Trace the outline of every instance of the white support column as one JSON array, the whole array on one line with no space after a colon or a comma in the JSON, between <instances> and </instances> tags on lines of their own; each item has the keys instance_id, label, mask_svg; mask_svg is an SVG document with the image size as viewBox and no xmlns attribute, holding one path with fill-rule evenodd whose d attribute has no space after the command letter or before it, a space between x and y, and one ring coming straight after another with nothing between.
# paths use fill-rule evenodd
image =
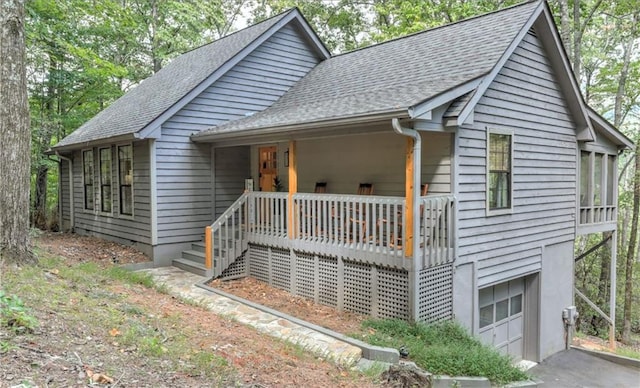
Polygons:
<instances>
[{"instance_id":1,"label":"white support column","mask_svg":"<svg viewBox=\"0 0 640 388\"><path fill-rule=\"evenodd\" d=\"M611 350L616 348L615 332L616 333L615 327L616 309L616 294L617 286L616 288L617 276L616 272L617 266L617 230L612 231L612 237L610 241L611 260L610 261L610 310L609 315L611 319L610 330L609 337Z\"/></svg>"}]
</instances>

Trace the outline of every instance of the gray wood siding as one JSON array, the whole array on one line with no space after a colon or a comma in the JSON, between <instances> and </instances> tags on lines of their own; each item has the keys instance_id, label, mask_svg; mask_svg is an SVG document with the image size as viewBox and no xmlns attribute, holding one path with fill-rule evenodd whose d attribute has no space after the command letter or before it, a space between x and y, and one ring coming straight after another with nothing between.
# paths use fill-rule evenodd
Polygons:
<instances>
[{"instance_id":1,"label":"gray wood siding","mask_svg":"<svg viewBox=\"0 0 640 388\"><path fill-rule=\"evenodd\" d=\"M265 109L278 99L296 82L318 63L319 59L309 46L300 36L294 27L287 25L276 33L162 125L161 137L156 143L158 244L187 242L201 239L204 227L213 222L213 214L221 205L216 204L214 211L211 157L210 145L191 143L189 136L194 133L224 122L242 117ZM222 204L230 204L225 193L233 191L235 183L228 187L223 186L229 182L216 182L216 201L220 190ZM237 172L234 165L231 177ZM244 174L243 179L249 174Z\"/></svg>"},{"instance_id":2,"label":"gray wood siding","mask_svg":"<svg viewBox=\"0 0 640 388\"><path fill-rule=\"evenodd\" d=\"M70 181L69 172L69 161L61 160L60 167L59 185L60 189L60 197L59 199L61 207L61 213L62 225L60 225L61 230L68 230L70 227L71 218L70 203L71 199L70 192L69 179Z\"/></svg>"},{"instance_id":3,"label":"gray wood siding","mask_svg":"<svg viewBox=\"0 0 640 388\"><path fill-rule=\"evenodd\" d=\"M502 279L531 272L540 268L540 250L542 246L574 240L576 209L576 150L577 146L574 125L564 98L555 81L551 68L541 44L534 35L528 34L498 75L476 107L473 125L465 125L459 129L458 163L459 167L458 186L459 242L458 263L478 261L480 286ZM513 191L513 214L486 216L486 147L487 129L512 130L514 134Z\"/></svg>"},{"instance_id":4,"label":"gray wood siding","mask_svg":"<svg viewBox=\"0 0 640 388\"><path fill-rule=\"evenodd\" d=\"M73 165L75 222L75 227L98 235L110 236L125 240L138 242L150 245L150 178L149 147L147 141L133 142L133 165L134 175L133 179L134 203L133 216L119 215L119 205L118 166L116 148L112 144L112 189L113 197L111 214L105 214L98 211L84 210L82 166L82 157L80 151L75 152ZM99 191L98 172L99 166L97 149L94 148L94 173L95 209L100 209L98 189Z\"/></svg>"},{"instance_id":5,"label":"gray wood siding","mask_svg":"<svg viewBox=\"0 0 640 388\"><path fill-rule=\"evenodd\" d=\"M250 146L219 148L214 151L215 155L214 165L215 171L214 175L215 179L214 183L215 203L215 218L217 218L240 197L244 190L244 180L250 176Z\"/></svg>"},{"instance_id":6,"label":"gray wood siding","mask_svg":"<svg viewBox=\"0 0 640 388\"><path fill-rule=\"evenodd\" d=\"M356 194L359 182L369 182L374 184L374 194L389 196L405 196L405 161L407 138L393 133L389 125L389 132L302 141L297 142L298 184L298 192L313 192L316 181L326 181L328 185L327 190L331 193ZM429 184L429 194L451 193L451 135L446 133L434 133L422 132L422 181Z\"/></svg>"}]
</instances>

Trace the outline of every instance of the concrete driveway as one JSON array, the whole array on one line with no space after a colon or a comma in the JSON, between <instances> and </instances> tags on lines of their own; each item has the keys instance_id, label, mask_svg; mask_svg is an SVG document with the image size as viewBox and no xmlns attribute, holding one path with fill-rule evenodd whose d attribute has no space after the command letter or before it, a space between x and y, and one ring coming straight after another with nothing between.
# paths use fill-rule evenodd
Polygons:
<instances>
[{"instance_id":1,"label":"concrete driveway","mask_svg":"<svg viewBox=\"0 0 640 388\"><path fill-rule=\"evenodd\" d=\"M529 370L534 379L543 381L542 387L574 388L583 387L599 387L608 388L612 387L631 388L640 388L640 369L621 365L575 349L570 349L558 353L548 358L533 368Z\"/></svg>"}]
</instances>

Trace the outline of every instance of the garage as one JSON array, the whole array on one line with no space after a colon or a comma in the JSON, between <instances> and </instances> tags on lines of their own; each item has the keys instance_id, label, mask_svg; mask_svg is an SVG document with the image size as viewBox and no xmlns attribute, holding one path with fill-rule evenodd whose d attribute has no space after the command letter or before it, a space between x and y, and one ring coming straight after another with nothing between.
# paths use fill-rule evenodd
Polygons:
<instances>
[{"instance_id":1,"label":"garage","mask_svg":"<svg viewBox=\"0 0 640 388\"><path fill-rule=\"evenodd\" d=\"M479 290L479 336L483 342L493 345L503 353L511 355L514 359L519 360L523 358L524 350L524 302L525 278L521 278L488 287Z\"/></svg>"}]
</instances>

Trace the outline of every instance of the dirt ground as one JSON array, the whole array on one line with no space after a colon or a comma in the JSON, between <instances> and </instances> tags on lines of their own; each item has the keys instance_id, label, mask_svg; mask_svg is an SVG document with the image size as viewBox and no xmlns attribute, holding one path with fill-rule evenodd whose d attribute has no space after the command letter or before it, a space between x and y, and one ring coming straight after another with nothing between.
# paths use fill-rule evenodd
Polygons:
<instances>
[{"instance_id":1,"label":"dirt ground","mask_svg":"<svg viewBox=\"0 0 640 388\"><path fill-rule=\"evenodd\" d=\"M379 382L320 360L231 320L210 313L172 297L141 286L104 285L105 290L123 296L128 303L164 316L179 317L179 322L185 333L203 333L197 337L201 349L210 349L226 360L233 374L222 380L212 381L200 375L191 375L174 371L161 361L140 357L134 350L123 348L109 335L97 335L88 324L73 325L57 312L55 306L33 312L40 324L33 335L24 338L15 349L5 353L0 347L0 388L33 386L20 384L26 381L41 387L77 387L103 385L109 381L111 386L130 387L195 387L216 386L265 387L328 387L411 386L416 376L395 376L392 371L382 376ZM246 299L345 334L359 333L365 316L336 310L293 295L251 278L229 281L213 281L209 285ZM149 261L146 256L132 248L91 237L56 233L42 233L33 240L39 249L63 257L69 266L91 262L97 263L101 267ZM575 342L580 346L603 349L606 344L597 338L583 337ZM0 346L7 334L0 329ZM103 373L109 380L98 381Z\"/></svg>"},{"instance_id":2,"label":"dirt ground","mask_svg":"<svg viewBox=\"0 0 640 388\"><path fill-rule=\"evenodd\" d=\"M211 349L217 356L222 356L233 373L222 380L214 381L198 375L189 375L171 370L162 360L149 359L139 356L134 349L123 348L112 335L96 333L90 323L74 325L64 319L55 306L42 310L33 311L40 324L33 335L18 337L18 346L7 352L0 349L0 387L77 387L103 385L126 387L197 387L214 386L267 387L365 387L376 385L370 378L315 358L293 347L226 318L217 316L200 308L142 286L106 285L100 289L124 297L129 305L164 316L178 317L183 333L202 333L196 339L201 349ZM120 264L148 261L146 257L133 249L95 238L66 234L44 233L34 239L39 249L66 257L69 266L93 261L104 267ZM0 330L0 345L9 334ZM55 278L55 273L48 273L47 277Z\"/></svg>"}]
</instances>

